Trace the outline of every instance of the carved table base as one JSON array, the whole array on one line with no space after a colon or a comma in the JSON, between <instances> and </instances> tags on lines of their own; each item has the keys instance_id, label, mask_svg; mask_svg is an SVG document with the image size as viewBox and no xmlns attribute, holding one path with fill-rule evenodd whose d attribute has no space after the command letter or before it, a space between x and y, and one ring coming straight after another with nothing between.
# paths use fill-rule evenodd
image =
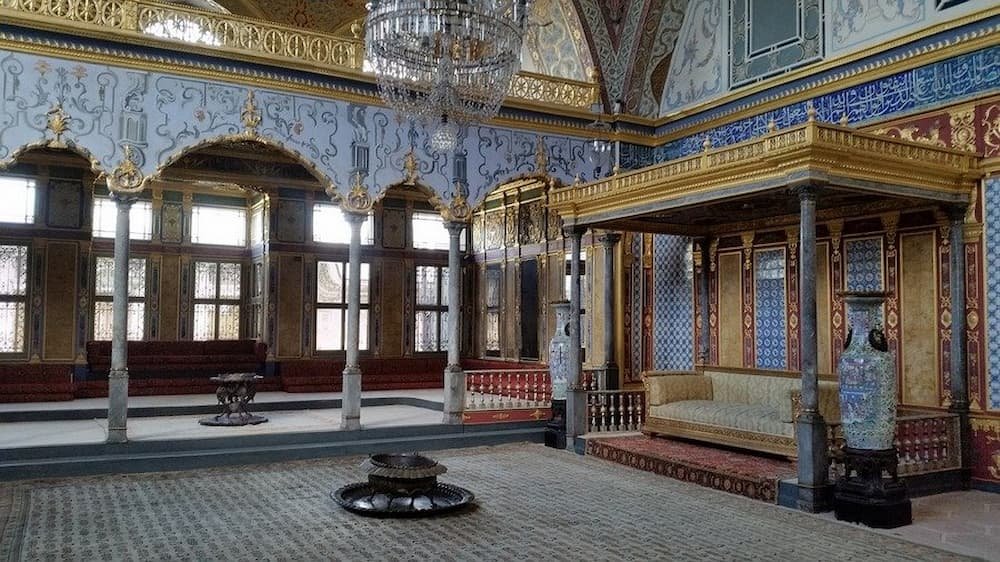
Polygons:
<instances>
[{"instance_id":1,"label":"carved table base","mask_svg":"<svg viewBox=\"0 0 1000 562\"><path fill-rule=\"evenodd\" d=\"M208 426L239 426L260 424L268 421L266 417L255 415L247 411L247 406L253 399L256 393L255 383L264 377L251 373L239 373L237 374L229 374L212 377L210 380L219 384L216 395L222 410L220 414L199 420L200 424Z\"/></svg>"}]
</instances>

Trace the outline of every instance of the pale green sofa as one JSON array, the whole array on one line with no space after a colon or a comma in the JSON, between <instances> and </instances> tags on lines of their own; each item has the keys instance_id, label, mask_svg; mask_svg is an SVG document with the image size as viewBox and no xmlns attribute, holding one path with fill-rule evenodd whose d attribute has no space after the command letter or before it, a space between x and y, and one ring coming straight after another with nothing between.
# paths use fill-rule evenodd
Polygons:
<instances>
[{"instance_id":1,"label":"pale green sofa","mask_svg":"<svg viewBox=\"0 0 1000 562\"><path fill-rule=\"evenodd\" d=\"M652 435L664 435L704 441L792 457L797 457L794 422L798 409L801 381L795 374L785 372L707 367L695 372L670 372L656 371L642 373L646 394L646 413L644 433ZM819 380L820 413L829 421L839 420L838 386L835 381Z\"/></svg>"}]
</instances>

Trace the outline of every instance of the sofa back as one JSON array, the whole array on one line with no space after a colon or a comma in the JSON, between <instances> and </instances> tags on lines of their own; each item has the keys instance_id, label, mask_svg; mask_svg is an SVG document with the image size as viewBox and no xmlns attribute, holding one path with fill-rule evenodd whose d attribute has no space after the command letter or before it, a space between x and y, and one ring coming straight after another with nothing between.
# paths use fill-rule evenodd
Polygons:
<instances>
[{"instance_id":1,"label":"sofa back","mask_svg":"<svg viewBox=\"0 0 1000 562\"><path fill-rule=\"evenodd\" d=\"M801 388L801 382L799 378L728 372L717 372L705 370L704 375L712 379L713 400L746 404L757 404L766 405L780 411L788 407L788 403L791 390L797 390Z\"/></svg>"}]
</instances>

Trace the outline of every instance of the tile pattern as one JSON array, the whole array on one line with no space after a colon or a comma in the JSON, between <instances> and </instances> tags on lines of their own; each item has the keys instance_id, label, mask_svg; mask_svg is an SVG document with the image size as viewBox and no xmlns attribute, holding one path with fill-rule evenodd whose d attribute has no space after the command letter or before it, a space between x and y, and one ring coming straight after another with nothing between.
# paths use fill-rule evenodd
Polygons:
<instances>
[{"instance_id":1,"label":"tile pattern","mask_svg":"<svg viewBox=\"0 0 1000 562\"><path fill-rule=\"evenodd\" d=\"M764 369L787 369L787 359L786 293L785 249L776 249L756 251L754 269L755 281L755 305L756 367Z\"/></svg>"},{"instance_id":2,"label":"tile pattern","mask_svg":"<svg viewBox=\"0 0 1000 562\"><path fill-rule=\"evenodd\" d=\"M987 274L986 281L986 352L987 408L1000 411L1000 273L1000 211L1000 178L993 177L986 180L984 192L984 210L985 270Z\"/></svg>"},{"instance_id":3,"label":"tile pattern","mask_svg":"<svg viewBox=\"0 0 1000 562\"><path fill-rule=\"evenodd\" d=\"M693 268L690 239L678 236L654 235L654 269L653 280L654 286L653 335L653 369L693 369L694 354L693 329L694 321L693 298Z\"/></svg>"},{"instance_id":4,"label":"tile pattern","mask_svg":"<svg viewBox=\"0 0 1000 562\"><path fill-rule=\"evenodd\" d=\"M508 445L441 452L432 456L450 470L441 480L474 491L477 507L458 515L421 520L375 519L354 516L336 506L328 494L338 486L363 479L359 457L157 474L94 477L31 482L0 489L0 520L9 520L0 543L0 552L15 560L210 560L221 555L240 560L507 560L531 558L562 561L589 560L802 560L949 560L947 553L863 529L741 498L538 445ZM614 540L608 540L608 530L614 528Z\"/></svg>"},{"instance_id":5,"label":"tile pattern","mask_svg":"<svg viewBox=\"0 0 1000 562\"><path fill-rule=\"evenodd\" d=\"M631 310L630 319L630 342L629 351L631 362L631 374L633 380L640 380L639 374L642 370L642 362L643 352L642 348L643 336L642 320L643 316L643 296L642 233L634 233L631 237L631 250L632 262L628 273L629 277L629 289Z\"/></svg>"},{"instance_id":6,"label":"tile pattern","mask_svg":"<svg viewBox=\"0 0 1000 562\"><path fill-rule=\"evenodd\" d=\"M882 244L881 238L863 238L865 239L845 240L846 268L845 288L849 291L878 291L883 289L883 267Z\"/></svg>"},{"instance_id":7,"label":"tile pattern","mask_svg":"<svg viewBox=\"0 0 1000 562\"><path fill-rule=\"evenodd\" d=\"M995 46L882 78L817 97L812 100L817 111L817 119L827 122L837 122L845 114L852 124L877 119L884 119L896 114L915 111L994 90L1000 86L1000 46ZM705 132L677 139L654 149L654 161L660 162L699 153L707 135L713 146L718 147L745 141L766 134L769 122L773 119L780 130L806 121L807 103L796 103L750 117L730 122ZM662 134L691 125L691 120L679 120L675 124L659 129ZM719 117L723 110L698 115L698 120ZM774 91L774 97L780 97L785 91Z\"/></svg>"}]
</instances>

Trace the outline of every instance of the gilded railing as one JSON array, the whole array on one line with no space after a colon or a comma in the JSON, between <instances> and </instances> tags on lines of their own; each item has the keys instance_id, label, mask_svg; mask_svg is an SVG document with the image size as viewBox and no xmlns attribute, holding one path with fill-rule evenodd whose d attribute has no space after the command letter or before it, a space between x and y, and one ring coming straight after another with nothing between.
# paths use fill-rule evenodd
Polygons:
<instances>
[{"instance_id":1,"label":"gilded railing","mask_svg":"<svg viewBox=\"0 0 1000 562\"><path fill-rule=\"evenodd\" d=\"M465 411L535 408L550 408L552 394L551 383L548 369L543 367L538 369L493 369L465 371L466 378Z\"/></svg>"},{"instance_id":2,"label":"gilded railing","mask_svg":"<svg viewBox=\"0 0 1000 562\"><path fill-rule=\"evenodd\" d=\"M863 173L897 184L927 187L939 191L966 194L976 181L977 159L974 154L861 132L830 124L812 121L783 130L772 132L758 138L714 149L707 142L704 152L586 183L580 183L550 192L550 207L563 214L584 214L603 205L619 205L633 198L654 192L658 198L709 188L713 185L710 174L714 173L723 181L775 173L776 167L765 164L769 159L788 155L792 158L798 150L809 147L817 150L804 160L784 162L791 165L806 163L810 159L825 166L853 168L851 173L861 173L855 163L863 159L870 165ZM895 165L893 169L883 169L882 163Z\"/></svg>"},{"instance_id":3,"label":"gilded railing","mask_svg":"<svg viewBox=\"0 0 1000 562\"><path fill-rule=\"evenodd\" d=\"M895 446L899 457L898 474L904 476L961 469L959 422L958 415L948 413L899 411L896 424ZM833 421L829 426L831 455L834 462L834 472L839 475L843 469L841 462L843 444L842 425Z\"/></svg>"},{"instance_id":4,"label":"gilded railing","mask_svg":"<svg viewBox=\"0 0 1000 562\"><path fill-rule=\"evenodd\" d=\"M194 45L220 55L245 60L251 58L309 70L364 73L364 44L358 39L341 37L248 18L149 0L0 0L0 21L60 31L106 37L111 30L120 37L172 48ZM597 84L526 73L517 76L509 88L509 97L520 101L558 106L587 111L598 96Z\"/></svg>"}]
</instances>

